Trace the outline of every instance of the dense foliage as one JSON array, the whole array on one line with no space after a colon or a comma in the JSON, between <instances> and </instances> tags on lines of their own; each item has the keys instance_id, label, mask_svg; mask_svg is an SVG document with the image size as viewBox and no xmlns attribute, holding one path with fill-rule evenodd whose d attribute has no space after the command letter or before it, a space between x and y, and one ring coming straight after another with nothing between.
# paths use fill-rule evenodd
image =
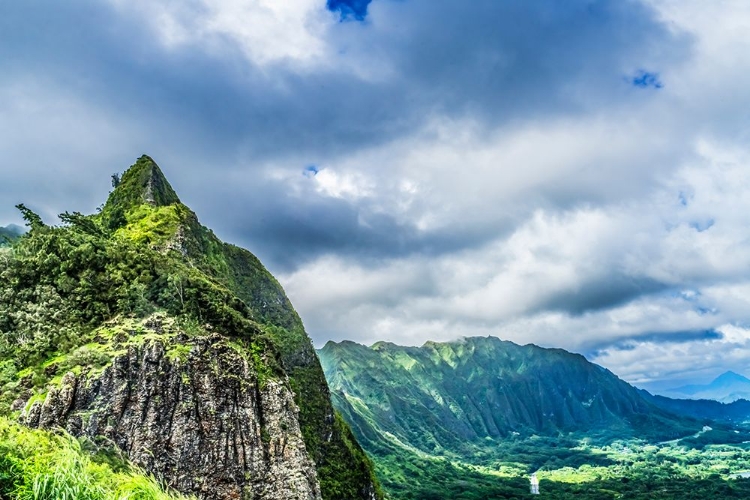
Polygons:
<instances>
[{"instance_id":1,"label":"dense foliage","mask_svg":"<svg viewBox=\"0 0 750 500\"><path fill-rule=\"evenodd\" d=\"M639 440L613 441L610 445L596 446L582 442L555 447L554 441L536 439L507 450L504 461L480 466L443 458L419 456L405 449L393 449L387 454L375 456L377 468L391 499L451 498L464 499L529 497L529 473L536 472L540 479L540 488L544 497L559 499L669 499L746 498L750 495L750 480L742 477L742 473L750 470L750 455L747 444L708 444L697 450L686 441L652 444ZM706 441L720 441L724 435L705 436ZM545 463L541 468L529 467L528 460ZM588 463L580 463L585 456Z\"/></svg>"},{"instance_id":2,"label":"dense foliage","mask_svg":"<svg viewBox=\"0 0 750 500\"><path fill-rule=\"evenodd\" d=\"M178 500L186 497L165 491L153 478L147 476L118 456L114 459L101 454L92 456L84 450L81 443L68 435L28 429L4 418L0 418L0 498L12 500Z\"/></svg>"}]
</instances>

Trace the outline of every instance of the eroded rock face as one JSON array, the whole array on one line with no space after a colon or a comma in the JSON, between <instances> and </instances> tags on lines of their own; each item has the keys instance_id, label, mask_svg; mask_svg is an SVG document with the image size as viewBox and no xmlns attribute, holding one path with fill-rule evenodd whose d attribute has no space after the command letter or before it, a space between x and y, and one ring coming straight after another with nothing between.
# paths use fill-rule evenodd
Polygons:
<instances>
[{"instance_id":1,"label":"eroded rock face","mask_svg":"<svg viewBox=\"0 0 750 500\"><path fill-rule=\"evenodd\" d=\"M61 427L74 435L99 439L103 436L115 444L136 464L164 479L172 487L181 492L192 493L203 499L319 499L321 495L314 464L308 456L300 430L296 405L286 380L275 378L260 380L252 361L217 335L189 339L181 344L179 356L160 340L151 340L137 346L131 346L97 377L85 378L67 372L58 388L51 389L43 403L35 402L21 417L27 425L46 428Z\"/></svg>"}]
</instances>

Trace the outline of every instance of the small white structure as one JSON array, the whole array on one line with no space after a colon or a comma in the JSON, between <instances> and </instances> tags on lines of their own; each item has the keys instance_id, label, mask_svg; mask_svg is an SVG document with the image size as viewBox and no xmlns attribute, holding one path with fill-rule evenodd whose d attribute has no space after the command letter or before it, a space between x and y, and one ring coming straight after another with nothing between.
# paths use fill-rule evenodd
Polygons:
<instances>
[{"instance_id":1,"label":"small white structure","mask_svg":"<svg viewBox=\"0 0 750 500\"><path fill-rule=\"evenodd\" d=\"M538 495L540 494L539 489L539 480L537 477L536 473L533 473L530 477L530 493L533 495Z\"/></svg>"}]
</instances>

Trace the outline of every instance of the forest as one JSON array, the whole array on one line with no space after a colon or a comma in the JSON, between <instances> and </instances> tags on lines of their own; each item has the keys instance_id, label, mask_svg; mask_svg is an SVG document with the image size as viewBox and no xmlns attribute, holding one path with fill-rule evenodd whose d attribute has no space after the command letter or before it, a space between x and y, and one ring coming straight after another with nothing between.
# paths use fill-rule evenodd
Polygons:
<instances>
[{"instance_id":1,"label":"forest","mask_svg":"<svg viewBox=\"0 0 750 500\"><path fill-rule=\"evenodd\" d=\"M422 456L394 449L375 456L376 469L390 499L447 499L475 500L491 498L534 498L529 489L529 476L533 471L540 478L540 498L605 500L616 499L648 500L653 498L672 500L718 498L750 498L750 479L743 477L744 472L750 471L750 444L746 442L718 444L727 438L726 432L710 430L695 437L655 444L635 439L613 441L607 445L593 445L584 437L575 444L566 439L536 438L517 442L507 448L502 459L480 465L442 458Z\"/></svg>"}]
</instances>

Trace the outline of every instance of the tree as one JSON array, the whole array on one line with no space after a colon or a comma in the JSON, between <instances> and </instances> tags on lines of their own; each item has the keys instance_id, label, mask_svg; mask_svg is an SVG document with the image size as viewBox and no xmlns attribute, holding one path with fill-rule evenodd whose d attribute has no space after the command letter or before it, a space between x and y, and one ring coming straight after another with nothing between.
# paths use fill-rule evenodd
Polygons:
<instances>
[{"instance_id":1,"label":"tree","mask_svg":"<svg viewBox=\"0 0 750 500\"><path fill-rule=\"evenodd\" d=\"M26 225L33 229L31 230L41 228L45 226L41 217L21 203L15 206L21 213L23 218L26 222Z\"/></svg>"}]
</instances>

